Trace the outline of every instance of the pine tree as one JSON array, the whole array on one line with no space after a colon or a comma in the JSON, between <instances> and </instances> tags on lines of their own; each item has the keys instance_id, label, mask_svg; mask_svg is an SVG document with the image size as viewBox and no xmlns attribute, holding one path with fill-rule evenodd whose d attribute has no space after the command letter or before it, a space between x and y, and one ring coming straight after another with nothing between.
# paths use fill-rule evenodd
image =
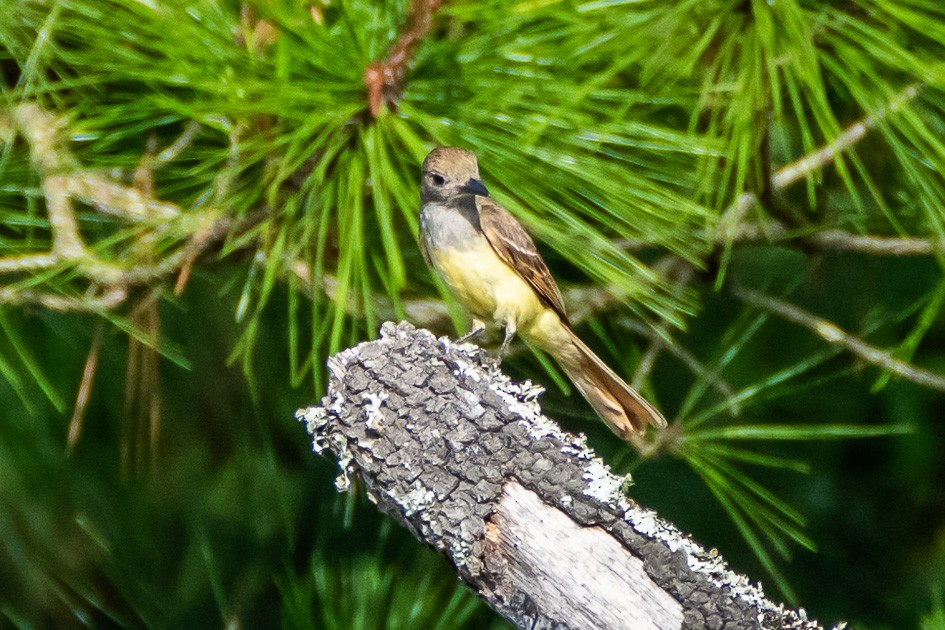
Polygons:
<instances>
[{"instance_id":1,"label":"pine tree","mask_svg":"<svg viewBox=\"0 0 945 630\"><path fill-rule=\"evenodd\" d=\"M934 543L943 475L940 418L945 379L942 264L945 238L945 7L937 0L666 0L376 1L0 0L0 489L0 614L13 625L254 625L281 615L284 625L318 627L481 627L499 623L454 581L453 572L355 496L335 496L330 462L313 460L291 411L323 394L326 357L374 334L385 319L405 319L447 335L466 329L465 315L425 266L417 246L418 164L433 145L457 145L476 150L489 190L530 229L558 280L583 337L673 419L668 429L626 445L600 426L547 357L518 346L506 366L516 376L546 382L545 410L571 430L584 431L618 471L635 473L633 494L820 616L894 625L942 616L928 595L945 590L945 548Z\"/></svg>"}]
</instances>

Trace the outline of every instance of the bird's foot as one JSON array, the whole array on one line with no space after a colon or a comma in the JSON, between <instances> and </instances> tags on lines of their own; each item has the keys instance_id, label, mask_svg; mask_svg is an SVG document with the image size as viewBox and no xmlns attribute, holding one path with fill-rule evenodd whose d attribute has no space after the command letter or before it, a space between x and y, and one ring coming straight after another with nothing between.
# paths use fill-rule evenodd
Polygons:
<instances>
[{"instance_id":1,"label":"bird's foot","mask_svg":"<svg viewBox=\"0 0 945 630\"><path fill-rule=\"evenodd\" d=\"M516 333L517 327L514 320L510 320L506 322L505 336L502 344L495 359L496 368L500 366L510 344Z\"/></svg>"},{"instance_id":2,"label":"bird's foot","mask_svg":"<svg viewBox=\"0 0 945 630\"><path fill-rule=\"evenodd\" d=\"M464 343L479 336L486 330L486 326L484 322L478 319L473 319L472 327L470 331L458 339L456 343Z\"/></svg>"}]
</instances>

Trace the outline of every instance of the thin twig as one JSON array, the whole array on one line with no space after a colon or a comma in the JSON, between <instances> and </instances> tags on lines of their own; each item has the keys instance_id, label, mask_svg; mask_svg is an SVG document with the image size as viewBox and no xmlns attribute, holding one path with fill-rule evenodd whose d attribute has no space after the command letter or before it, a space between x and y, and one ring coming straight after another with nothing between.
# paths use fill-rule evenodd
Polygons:
<instances>
[{"instance_id":1,"label":"thin twig","mask_svg":"<svg viewBox=\"0 0 945 630\"><path fill-rule=\"evenodd\" d=\"M153 199L132 188L117 183L97 173L81 171L63 139L67 134L63 133L64 122L59 118L33 104L23 104L14 109L14 117L18 126L29 143L33 162L44 179L44 187L50 207L50 223L58 222L66 251L78 240L78 228L63 213L62 198L78 197L105 213L114 214L132 220L170 219L181 213L176 206Z\"/></svg>"},{"instance_id":2,"label":"thin twig","mask_svg":"<svg viewBox=\"0 0 945 630\"><path fill-rule=\"evenodd\" d=\"M155 224L175 218L181 214L180 209L174 204L158 200L143 192L134 188L117 183L95 173L76 173L66 177L66 189L70 194L95 207L98 211L128 220Z\"/></svg>"},{"instance_id":3,"label":"thin twig","mask_svg":"<svg viewBox=\"0 0 945 630\"><path fill-rule=\"evenodd\" d=\"M672 343L665 346L666 351L673 355L697 377L702 379L718 390L724 399L731 401L734 397L735 393L731 386L714 371L708 368L694 355L681 345ZM628 321L623 324L638 334L654 340L659 335L652 328L642 323L634 321ZM738 406L733 406L732 411L733 415L738 415Z\"/></svg>"},{"instance_id":4,"label":"thin twig","mask_svg":"<svg viewBox=\"0 0 945 630\"><path fill-rule=\"evenodd\" d=\"M80 258L86 255L86 249L80 234L68 190L68 179L58 175L45 177L43 184L52 239L52 250L58 258L66 260Z\"/></svg>"},{"instance_id":5,"label":"thin twig","mask_svg":"<svg viewBox=\"0 0 945 630\"><path fill-rule=\"evenodd\" d=\"M649 346L642 357L631 380L631 384L636 390L641 388L655 365L657 359L667 345L666 339L669 334L669 325L664 321L657 328ZM668 280L675 282L677 286L687 286L693 277L693 267L683 259L674 257L665 257L665 262L661 261L654 265L654 270Z\"/></svg>"},{"instance_id":6,"label":"thin twig","mask_svg":"<svg viewBox=\"0 0 945 630\"><path fill-rule=\"evenodd\" d=\"M831 230L810 234L791 234L786 226L776 221L770 221L763 225L743 222L748 210L759 201L754 192L743 192L721 215L715 229L702 235L718 245L749 241L772 240L798 240L808 246L835 251L851 251L884 256L914 256L929 255L945 250L945 239L936 239L905 237L860 236L839 230ZM777 170L771 177L771 189L776 191L784 189L834 161L838 154L853 147L883 120L890 115L901 110L918 96L921 86L912 83L886 105L848 127L832 142ZM658 245L647 241L627 239L619 244L630 252Z\"/></svg>"},{"instance_id":7,"label":"thin twig","mask_svg":"<svg viewBox=\"0 0 945 630\"><path fill-rule=\"evenodd\" d=\"M928 256L945 251L945 238L895 237L872 235L857 235L841 230L834 229L817 232L804 232L792 231L783 224L773 219L764 223L748 222L741 222L734 231L727 232L732 243L764 242L769 243L796 242L801 243L807 248L828 252L853 252L877 256L903 257L918 256ZM637 251L658 247L657 243L626 239L618 244L625 251ZM707 232L703 232L697 237L703 240L710 238ZM712 232L712 238L726 232L718 229ZM754 200L750 193L744 193L748 196Z\"/></svg>"},{"instance_id":8,"label":"thin twig","mask_svg":"<svg viewBox=\"0 0 945 630\"><path fill-rule=\"evenodd\" d=\"M861 359L917 384L940 391L945 391L945 377L914 366L895 357L889 351L876 348L857 337L846 332L833 323L810 313L794 305L749 289L734 287L733 294L742 301L787 319L810 330L829 343L845 349Z\"/></svg>"},{"instance_id":9,"label":"thin twig","mask_svg":"<svg viewBox=\"0 0 945 630\"><path fill-rule=\"evenodd\" d=\"M25 254L21 255L4 257L0 258L0 273L8 273L41 270L50 268L61 262L60 258L53 252L48 252L37 254Z\"/></svg>"},{"instance_id":10,"label":"thin twig","mask_svg":"<svg viewBox=\"0 0 945 630\"><path fill-rule=\"evenodd\" d=\"M771 190L776 191L782 190L833 162L840 153L852 147L889 115L900 110L918 96L920 86L913 84L902 91L885 106L848 127L836 138L828 144L815 150L792 163L782 167L772 174L770 181ZM718 244L733 243L741 225L746 212L759 200L754 192L743 192L733 204L721 214L714 236L714 242Z\"/></svg>"},{"instance_id":11,"label":"thin twig","mask_svg":"<svg viewBox=\"0 0 945 630\"><path fill-rule=\"evenodd\" d=\"M920 88L916 83L907 87L883 107L847 128L832 142L781 168L772 176L771 183L773 189L778 190L785 188L834 161L837 155L853 146L881 121L891 114L900 110L917 97Z\"/></svg>"},{"instance_id":12,"label":"thin twig","mask_svg":"<svg viewBox=\"0 0 945 630\"><path fill-rule=\"evenodd\" d=\"M744 242L761 241L776 242L794 240L801 242L806 246L823 251L855 252L877 256L894 256L899 257L932 255L945 250L945 239L940 239L909 237L891 237L871 235L857 235L841 230L827 230L810 233L797 233L791 231L781 223L773 221L765 224L755 223L742 223L732 237L733 242Z\"/></svg>"},{"instance_id":13,"label":"thin twig","mask_svg":"<svg viewBox=\"0 0 945 630\"><path fill-rule=\"evenodd\" d=\"M364 83L368 91L368 102L371 115L375 118L379 115L383 104L393 106L398 98L400 89L415 47L427 35L431 28L433 15L440 7L442 0L413 0L411 13L405 28L388 56L383 60L372 63L365 69Z\"/></svg>"},{"instance_id":14,"label":"thin twig","mask_svg":"<svg viewBox=\"0 0 945 630\"><path fill-rule=\"evenodd\" d=\"M97 313L110 310L115 308L124 302L128 295L126 287L117 286L108 288L103 292L91 292L81 297L66 296L46 293L29 290L19 290L7 287L0 287L0 304L25 305L34 305L41 306L50 310L64 312L82 312Z\"/></svg>"},{"instance_id":15,"label":"thin twig","mask_svg":"<svg viewBox=\"0 0 945 630\"><path fill-rule=\"evenodd\" d=\"M101 319L97 326L84 368L67 434L67 453L72 453L80 437L83 426L83 421L97 370L99 353L103 334L103 325Z\"/></svg>"},{"instance_id":16,"label":"thin twig","mask_svg":"<svg viewBox=\"0 0 945 630\"><path fill-rule=\"evenodd\" d=\"M945 250L945 239L930 239L903 237L861 236L854 235L838 230L827 230L804 238L805 242L813 243L824 249L865 253L882 256L920 256L931 255Z\"/></svg>"},{"instance_id":17,"label":"thin twig","mask_svg":"<svg viewBox=\"0 0 945 630\"><path fill-rule=\"evenodd\" d=\"M34 164L41 175L46 176L59 174L74 167L72 155L64 148L62 139L64 124L64 120L31 103L27 103L13 109L13 120L23 134L31 148L31 156Z\"/></svg>"},{"instance_id":18,"label":"thin twig","mask_svg":"<svg viewBox=\"0 0 945 630\"><path fill-rule=\"evenodd\" d=\"M98 173L81 170L64 142L68 136L62 119L32 104L25 104L12 109L12 115L0 117L0 133L11 136L17 127L29 143L32 162L42 177L51 235L51 251L0 257L0 274L13 274L54 268L64 262L72 262L79 274L92 284L86 296L66 296L8 286L0 288L0 303L44 306L53 310L64 311L99 312L117 307L125 301L130 287L149 283L160 278L178 275L177 290L181 290L192 266L197 258L239 226L250 227L260 220L260 213L254 213L240 221L215 216L212 207L207 213L207 220L201 223L185 244L174 252L153 263L148 252L136 257L129 268L101 260L87 248L80 233L73 200L81 199L99 211L130 221L161 228L169 221L185 214L177 205L153 198L153 171L174 159L191 143L200 126L197 122L190 122L173 144L155 156L156 147L152 140L135 173L135 186L126 186ZM235 154L232 150L227 170L236 170L233 162ZM148 230L139 242L152 233Z\"/></svg>"},{"instance_id":19,"label":"thin twig","mask_svg":"<svg viewBox=\"0 0 945 630\"><path fill-rule=\"evenodd\" d=\"M886 105L846 128L838 137L828 144L815 150L792 163L782 167L772 174L770 183L773 191L782 190L833 162L839 154L857 144L869 131L877 126L884 118L900 110L917 97L920 87L916 84L912 84L903 90ZM757 201L756 196L751 192L742 194L734 205L750 205Z\"/></svg>"},{"instance_id":20,"label":"thin twig","mask_svg":"<svg viewBox=\"0 0 945 630\"><path fill-rule=\"evenodd\" d=\"M180 135L173 143L161 151L153 160L152 167L155 170L175 160L184 150L190 146L202 126L196 121L189 121Z\"/></svg>"}]
</instances>

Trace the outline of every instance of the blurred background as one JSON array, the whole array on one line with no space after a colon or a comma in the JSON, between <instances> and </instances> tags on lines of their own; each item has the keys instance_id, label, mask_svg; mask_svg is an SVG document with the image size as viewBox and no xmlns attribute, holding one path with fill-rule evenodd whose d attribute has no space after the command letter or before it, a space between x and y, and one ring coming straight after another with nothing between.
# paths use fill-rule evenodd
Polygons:
<instances>
[{"instance_id":1,"label":"blurred background","mask_svg":"<svg viewBox=\"0 0 945 630\"><path fill-rule=\"evenodd\" d=\"M419 162L433 145L459 145L476 151L490 193L526 224L560 283L580 335L666 414L672 426L632 446L613 437L547 358L517 343L503 369L545 385L542 407L570 431L581 431L618 474L633 474L631 494L764 585L770 598L803 608L827 625L845 619L858 628L945 628L945 117L945 8L936 0L617 0L439 1L0 0L0 627L499 628L505 624L458 583L452 567L378 512L361 494L334 491L335 462L315 456L294 411L324 396L327 356L376 334L381 321L405 319L444 335L466 331L465 315L425 266L417 246Z\"/></svg>"}]
</instances>

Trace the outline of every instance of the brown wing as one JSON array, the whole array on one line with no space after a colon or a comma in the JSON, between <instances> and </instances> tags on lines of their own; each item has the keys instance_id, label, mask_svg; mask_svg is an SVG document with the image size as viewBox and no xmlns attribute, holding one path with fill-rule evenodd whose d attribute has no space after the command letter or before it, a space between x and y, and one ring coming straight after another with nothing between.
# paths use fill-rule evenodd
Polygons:
<instances>
[{"instance_id":1,"label":"brown wing","mask_svg":"<svg viewBox=\"0 0 945 630\"><path fill-rule=\"evenodd\" d=\"M426 239L424 236L423 229L421 226L419 237L419 243L422 255L429 269L433 269L432 259L429 252L426 241Z\"/></svg>"},{"instance_id":2,"label":"brown wing","mask_svg":"<svg viewBox=\"0 0 945 630\"><path fill-rule=\"evenodd\" d=\"M536 292L542 301L554 310L566 325L570 325L565 309L561 293L548 268L534 244L531 238L518 221L505 209L490 198L475 196L481 229L489 242L500 258L521 276Z\"/></svg>"}]
</instances>

